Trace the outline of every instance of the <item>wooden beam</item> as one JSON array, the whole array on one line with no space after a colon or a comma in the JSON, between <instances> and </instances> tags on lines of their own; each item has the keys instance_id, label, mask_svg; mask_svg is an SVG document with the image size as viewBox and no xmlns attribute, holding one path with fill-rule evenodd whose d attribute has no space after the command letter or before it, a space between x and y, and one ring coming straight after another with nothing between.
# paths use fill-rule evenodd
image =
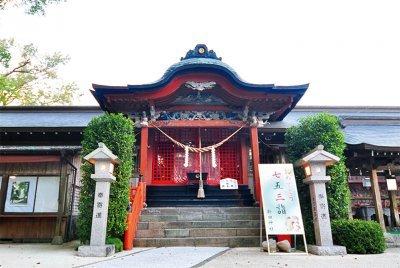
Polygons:
<instances>
[{"instance_id":1,"label":"wooden beam","mask_svg":"<svg viewBox=\"0 0 400 268\"><path fill-rule=\"evenodd\" d=\"M50 162L59 162L60 160L60 156L58 155L2 155L0 158L0 163L31 163Z\"/></svg>"},{"instance_id":2,"label":"wooden beam","mask_svg":"<svg viewBox=\"0 0 400 268\"><path fill-rule=\"evenodd\" d=\"M248 185L248 150L245 137L243 134L240 137L241 158L241 169L242 183L246 185Z\"/></svg>"},{"instance_id":3,"label":"wooden beam","mask_svg":"<svg viewBox=\"0 0 400 268\"><path fill-rule=\"evenodd\" d=\"M397 191L388 191L389 193L390 204L390 208L392 223L393 223L395 227L400 227L400 223L398 206L397 199Z\"/></svg>"},{"instance_id":4,"label":"wooden beam","mask_svg":"<svg viewBox=\"0 0 400 268\"><path fill-rule=\"evenodd\" d=\"M373 197L373 198L375 205L375 212L376 218L381 227L384 232L386 232L386 229L383 214L383 210L382 206L380 190L377 173L377 169L373 167L372 166L371 173L371 186Z\"/></svg>"},{"instance_id":5,"label":"wooden beam","mask_svg":"<svg viewBox=\"0 0 400 268\"><path fill-rule=\"evenodd\" d=\"M148 148L149 128L147 127L142 127L141 130L141 135L140 154L140 173L143 177L143 179L147 184L151 184L151 179L149 175L148 168L149 170L150 165L148 162Z\"/></svg>"},{"instance_id":6,"label":"wooden beam","mask_svg":"<svg viewBox=\"0 0 400 268\"><path fill-rule=\"evenodd\" d=\"M67 191L68 183L68 165L66 161L62 161L61 163L60 161L60 179L59 188L58 209L56 223L54 235L52 242L52 244L54 244L58 245L62 244L64 240L65 230L63 222L63 218L65 211L64 212L65 204L66 200L65 199Z\"/></svg>"},{"instance_id":7,"label":"wooden beam","mask_svg":"<svg viewBox=\"0 0 400 268\"><path fill-rule=\"evenodd\" d=\"M259 152L258 131L257 127L251 127L250 130L250 137L252 153L253 165L253 169L254 189L256 201L258 201L261 207L261 192L260 185L259 168L258 166L260 162Z\"/></svg>"},{"instance_id":8,"label":"wooden beam","mask_svg":"<svg viewBox=\"0 0 400 268\"><path fill-rule=\"evenodd\" d=\"M209 128L216 127L232 127L237 128L242 126L245 122L241 121L231 120L164 120L160 121L156 121L149 125L149 128L153 128L153 126L156 126L160 128L167 127L211 127Z\"/></svg>"}]
</instances>

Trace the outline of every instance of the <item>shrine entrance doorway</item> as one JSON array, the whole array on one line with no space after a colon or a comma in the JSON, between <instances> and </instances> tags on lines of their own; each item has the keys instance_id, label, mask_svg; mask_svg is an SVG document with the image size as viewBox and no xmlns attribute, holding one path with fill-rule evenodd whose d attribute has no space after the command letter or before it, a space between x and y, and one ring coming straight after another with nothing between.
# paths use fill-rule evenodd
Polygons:
<instances>
[{"instance_id":1,"label":"shrine entrance doorway","mask_svg":"<svg viewBox=\"0 0 400 268\"><path fill-rule=\"evenodd\" d=\"M185 150L176 145L157 129L152 129L150 133L150 148L152 164L152 185L187 185L189 181L188 178L188 173L196 173L200 172L200 164L199 153L195 153L189 152L189 157L188 166L184 168L185 156ZM207 180L204 182L208 185L219 185L220 179L227 178L237 179L239 184L243 183L243 177L241 173L240 132L239 132L222 145L216 149L216 167L212 167L212 162L211 152L202 153L202 158L201 173L207 173ZM202 147L204 147L215 144L232 134L236 130L232 128L169 128L163 130L167 134L176 140L186 145L194 147L199 147L200 141Z\"/></svg>"}]
</instances>

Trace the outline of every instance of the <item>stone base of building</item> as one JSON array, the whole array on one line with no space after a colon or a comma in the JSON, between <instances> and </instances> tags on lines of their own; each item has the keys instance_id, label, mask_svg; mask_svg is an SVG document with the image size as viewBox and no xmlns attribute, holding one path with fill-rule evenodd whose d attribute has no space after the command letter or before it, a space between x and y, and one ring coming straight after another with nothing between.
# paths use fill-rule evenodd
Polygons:
<instances>
[{"instance_id":1,"label":"stone base of building","mask_svg":"<svg viewBox=\"0 0 400 268\"><path fill-rule=\"evenodd\" d=\"M329 246L324 246L308 245L307 247L310 254L326 256L342 255L346 255L347 253L346 247L342 246L335 246L337 245Z\"/></svg>"},{"instance_id":2,"label":"stone base of building","mask_svg":"<svg viewBox=\"0 0 400 268\"><path fill-rule=\"evenodd\" d=\"M62 236L54 236L51 243L53 245L61 245L63 244L63 240Z\"/></svg>"},{"instance_id":3,"label":"stone base of building","mask_svg":"<svg viewBox=\"0 0 400 268\"><path fill-rule=\"evenodd\" d=\"M88 245L89 246L80 246L78 249L78 256L85 257L107 257L113 255L115 252L115 246L113 245L96 246L92 246Z\"/></svg>"}]
</instances>

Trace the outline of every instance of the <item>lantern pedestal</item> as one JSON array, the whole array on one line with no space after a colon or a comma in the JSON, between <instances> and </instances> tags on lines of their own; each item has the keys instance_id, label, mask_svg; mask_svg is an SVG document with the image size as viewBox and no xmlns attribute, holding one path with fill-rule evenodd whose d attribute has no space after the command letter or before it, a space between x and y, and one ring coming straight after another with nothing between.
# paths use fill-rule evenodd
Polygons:
<instances>
[{"instance_id":1,"label":"lantern pedestal","mask_svg":"<svg viewBox=\"0 0 400 268\"><path fill-rule=\"evenodd\" d=\"M315 255L324 255L328 256L335 255L346 255L347 253L346 247L333 245L333 243L328 205L326 192L326 188L325 183L330 182L330 176L325 176L319 177L314 175L302 181L310 186L310 193L312 205L313 218L315 235L316 245L308 245L308 252ZM321 163L314 163L310 165L316 166L321 165ZM321 166L318 168L322 168Z\"/></svg>"},{"instance_id":2,"label":"lantern pedestal","mask_svg":"<svg viewBox=\"0 0 400 268\"><path fill-rule=\"evenodd\" d=\"M85 257L104 257L112 255L115 253L115 249L114 245L105 245L107 227L108 209L109 200L110 182L113 182L114 180L95 179L96 181L95 195L93 208L92 225L91 231L90 246L80 246L78 249L78 255Z\"/></svg>"},{"instance_id":3,"label":"lantern pedestal","mask_svg":"<svg viewBox=\"0 0 400 268\"><path fill-rule=\"evenodd\" d=\"M316 255L327 256L342 255L346 255L347 253L346 247L342 246L338 246L334 245L330 246L323 246L311 245L307 245L308 251L310 253Z\"/></svg>"},{"instance_id":4,"label":"lantern pedestal","mask_svg":"<svg viewBox=\"0 0 400 268\"><path fill-rule=\"evenodd\" d=\"M115 252L115 247L114 245L94 246L89 245L87 246L80 246L78 249L78 255L82 257L105 257L112 256Z\"/></svg>"}]
</instances>

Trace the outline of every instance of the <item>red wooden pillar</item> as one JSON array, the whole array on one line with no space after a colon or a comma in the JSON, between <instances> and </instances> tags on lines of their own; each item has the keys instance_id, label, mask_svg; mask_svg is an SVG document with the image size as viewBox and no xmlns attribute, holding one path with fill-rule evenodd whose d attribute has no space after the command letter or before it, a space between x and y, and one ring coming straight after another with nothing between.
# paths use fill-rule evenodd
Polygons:
<instances>
[{"instance_id":1,"label":"red wooden pillar","mask_svg":"<svg viewBox=\"0 0 400 268\"><path fill-rule=\"evenodd\" d=\"M250 130L250 136L252 155L253 163L253 168L254 188L256 200L257 201L261 204L261 197L260 180L258 164L260 163L259 152L258 131L257 127L251 127Z\"/></svg>"},{"instance_id":2,"label":"red wooden pillar","mask_svg":"<svg viewBox=\"0 0 400 268\"><path fill-rule=\"evenodd\" d=\"M240 139L241 155L241 169L242 183L246 185L248 185L248 152L245 137L244 135L241 135Z\"/></svg>"},{"instance_id":3,"label":"red wooden pillar","mask_svg":"<svg viewBox=\"0 0 400 268\"><path fill-rule=\"evenodd\" d=\"M149 128L147 127L142 127L141 130L141 135L140 154L140 173L143 177L143 179L147 184L151 184L151 179L148 172L149 168L148 161L148 146Z\"/></svg>"}]
</instances>

